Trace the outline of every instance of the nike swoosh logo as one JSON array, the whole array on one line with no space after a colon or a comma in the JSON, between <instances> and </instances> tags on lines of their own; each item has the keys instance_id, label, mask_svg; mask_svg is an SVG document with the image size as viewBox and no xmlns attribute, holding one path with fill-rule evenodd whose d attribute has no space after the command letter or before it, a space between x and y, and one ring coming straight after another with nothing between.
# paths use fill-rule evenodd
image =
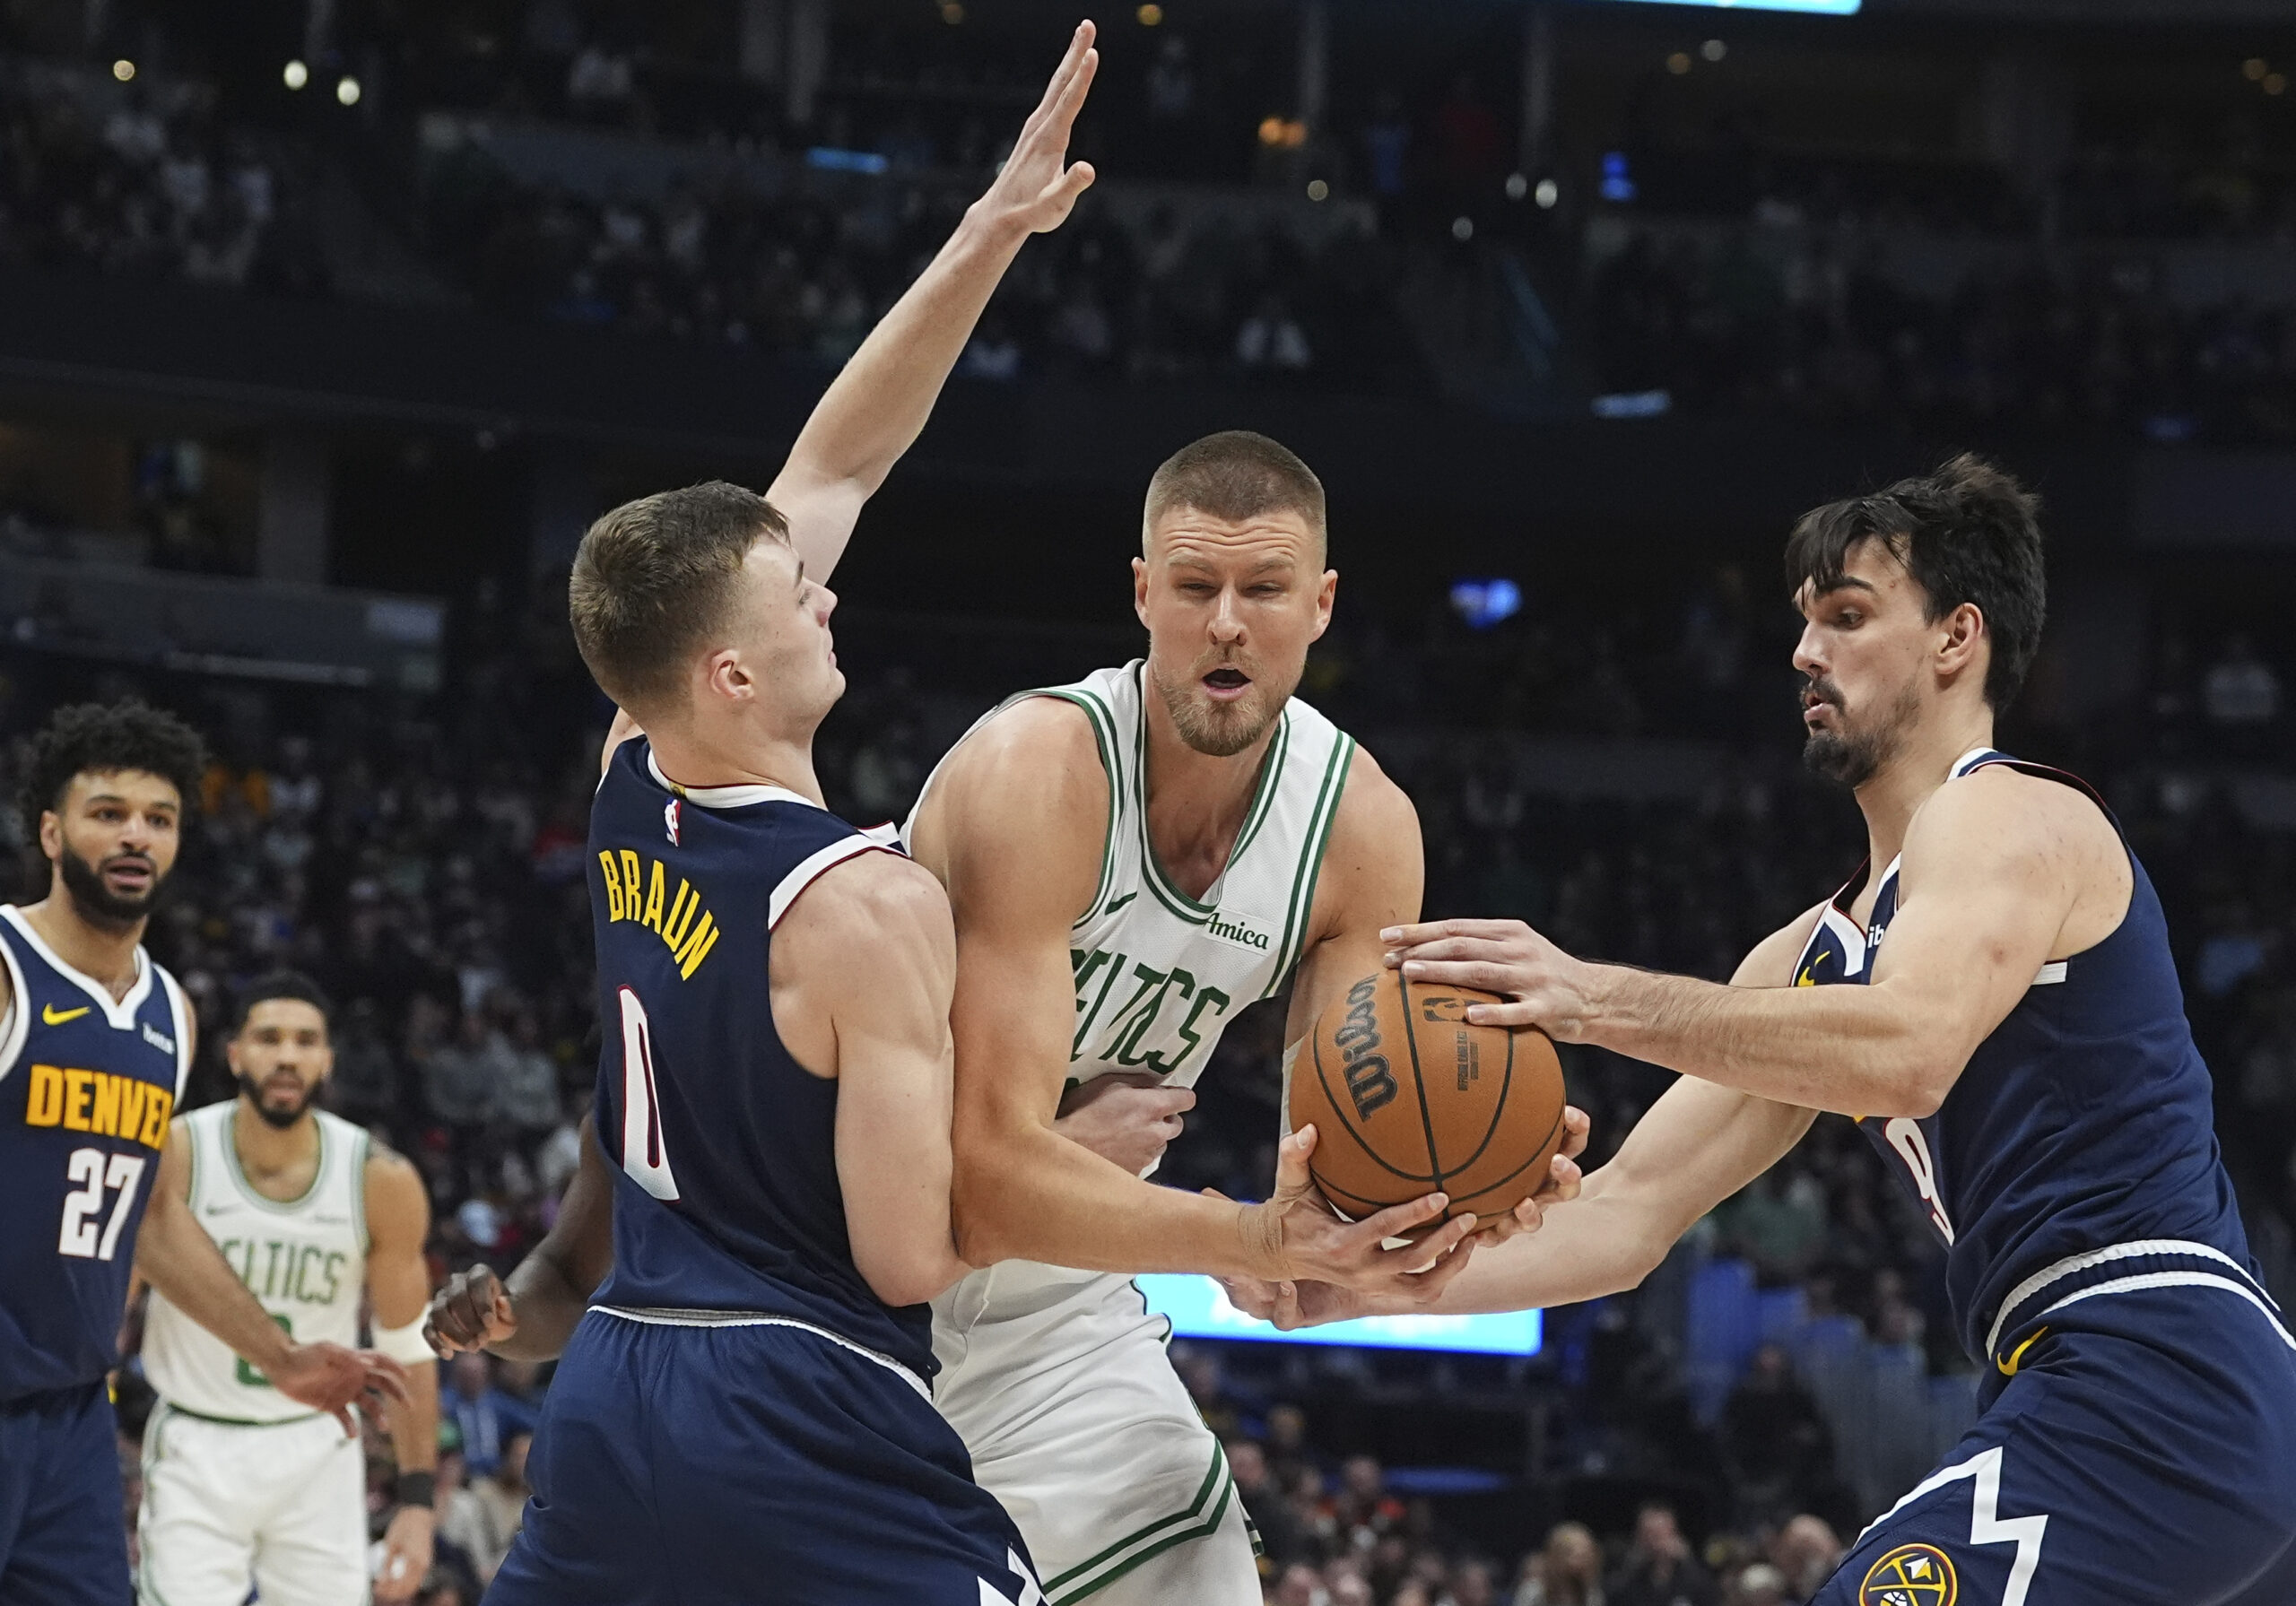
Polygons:
<instances>
[{"instance_id":1,"label":"nike swoosh logo","mask_svg":"<svg viewBox=\"0 0 2296 1606\"><path fill-rule=\"evenodd\" d=\"M43 1005L42 1015L43 1023L51 1027L64 1024L90 1013L91 1006L82 1006L68 1011L59 1011L52 1004Z\"/></svg>"},{"instance_id":2,"label":"nike swoosh logo","mask_svg":"<svg viewBox=\"0 0 2296 1606\"><path fill-rule=\"evenodd\" d=\"M1107 905L1106 913L1113 913L1135 898L1138 895L1136 890L1112 900Z\"/></svg>"}]
</instances>

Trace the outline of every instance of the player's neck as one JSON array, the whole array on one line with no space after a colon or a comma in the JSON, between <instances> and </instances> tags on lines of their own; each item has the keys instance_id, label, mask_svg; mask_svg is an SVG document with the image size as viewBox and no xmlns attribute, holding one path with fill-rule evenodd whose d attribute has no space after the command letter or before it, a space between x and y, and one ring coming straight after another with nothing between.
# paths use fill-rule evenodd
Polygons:
<instances>
[{"instance_id":1,"label":"player's neck","mask_svg":"<svg viewBox=\"0 0 2296 1606\"><path fill-rule=\"evenodd\" d=\"M1904 748L1856 793L1868 827L1870 862L1876 875L1900 855L1914 814L1950 777L1953 764L1970 751L1992 745L1993 725L1990 709L1981 705L1974 711L1941 711L1909 734Z\"/></svg>"},{"instance_id":2,"label":"player's neck","mask_svg":"<svg viewBox=\"0 0 2296 1606\"><path fill-rule=\"evenodd\" d=\"M1200 898L1224 871L1257 788L1277 721L1249 747L1230 756L1213 756L1200 751L1185 742L1160 698L1144 699L1147 741L1144 782L1149 840L1162 868L1189 897Z\"/></svg>"},{"instance_id":3,"label":"player's neck","mask_svg":"<svg viewBox=\"0 0 2296 1606\"><path fill-rule=\"evenodd\" d=\"M137 976L136 951L148 922L141 918L123 925L90 922L76 907L67 891L53 885L48 897L22 909L27 922L61 961L106 988L115 1000L123 999L134 985Z\"/></svg>"},{"instance_id":4,"label":"player's neck","mask_svg":"<svg viewBox=\"0 0 2296 1606\"><path fill-rule=\"evenodd\" d=\"M746 730L729 736L689 726L647 734L657 766L664 777L687 790L768 785L797 794L816 804L826 807L814 768L810 742L757 737Z\"/></svg>"},{"instance_id":5,"label":"player's neck","mask_svg":"<svg viewBox=\"0 0 2296 1606\"><path fill-rule=\"evenodd\" d=\"M235 1103L230 1137L242 1174L259 1193L281 1202L296 1198L308 1190L311 1171L316 1164L321 1140L316 1114L308 1108L293 1124L281 1129L262 1118L243 1091Z\"/></svg>"}]
</instances>

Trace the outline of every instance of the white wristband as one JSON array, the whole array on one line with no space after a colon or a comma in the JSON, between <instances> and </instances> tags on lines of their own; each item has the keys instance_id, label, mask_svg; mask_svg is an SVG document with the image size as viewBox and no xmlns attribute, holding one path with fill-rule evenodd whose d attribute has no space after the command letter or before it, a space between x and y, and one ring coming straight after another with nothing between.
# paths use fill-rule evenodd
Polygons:
<instances>
[{"instance_id":1,"label":"white wristband","mask_svg":"<svg viewBox=\"0 0 2296 1606\"><path fill-rule=\"evenodd\" d=\"M424 1318L419 1315L416 1320L402 1327L387 1328L377 1324L374 1328L374 1348L380 1353L404 1365L413 1365L438 1359L436 1353L423 1336Z\"/></svg>"}]
</instances>

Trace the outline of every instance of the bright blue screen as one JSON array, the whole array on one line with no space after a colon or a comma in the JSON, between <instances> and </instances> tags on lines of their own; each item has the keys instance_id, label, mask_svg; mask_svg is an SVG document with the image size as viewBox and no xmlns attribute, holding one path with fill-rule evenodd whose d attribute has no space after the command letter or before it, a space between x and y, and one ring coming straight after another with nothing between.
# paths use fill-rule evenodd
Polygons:
<instances>
[{"instance_id":1,"label":"bright blue screen","mask_svg":"<svg viewBox=\"0 0 2296 1606\"><path fill-rule=\"evenodd\" d=\"M1152 1310L1170 1318L1176 1336L1199 1338L1524 1356L1536 1355L1542 1343L1542 1313L1536 1310L1496 1315L1391 1316L1361 1318L1286 1333L1236 1310L1213 1278L1191 1274L1143 1274L1135 1280Z\"/></svg>"},{"instance_id":2,"label":"bright blue screen","mask_svg":"<svg viewBox=\"0 0 2296 1606\"><path fill-rule=\"evenodd\" d=\"M1639 3L1653 3L1700 5L1722 9L1784 11L1815 13L1848 15L1858 13L1863 0L1639 0Z\"/></svg>"}]
</instances>

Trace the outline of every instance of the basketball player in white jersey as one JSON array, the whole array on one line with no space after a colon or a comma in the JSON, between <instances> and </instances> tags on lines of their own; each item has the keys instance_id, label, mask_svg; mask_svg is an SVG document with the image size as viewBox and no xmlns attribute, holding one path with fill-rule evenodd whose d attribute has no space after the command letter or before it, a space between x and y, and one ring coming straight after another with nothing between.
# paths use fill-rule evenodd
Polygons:
<instances>
[{"instance_id":1,"label":"basketball player in white jersey","mask_svg":"<svg viewBox=\"0 0 2296 1606\"><path fill-rule=\"evenodd\" d=\"M430 1566L438 1408L436 1365L420 1333L428 1295L428 1197L420 1175L405 1159L373 1146L364 1129L315 1107L332 1063L326 997L306 977L281 972L249 985L227 1053L239 1096L176 1118L157 1185L184 1202L277 1324L296 1341L357 1343L362 1293L370 1300L376 1348L407 1367L408 1400L393 1405L388 1418L399 1469L398 1497L372 1588L378 1602L412 1600ZM145 1373L161 1399L145 1429L138 1597L144 1606L241 1606L254 1589L266 1606L341 1606L364 1599L370 1584L363 1442L291 1398L155 1289L142 1342Z\"/></svg>"},{"instance_id":2,"label":"basketball player in white jersey","mask_svg":"<svg viewBox=\"0 0 2296 1606\"><path fill-rule=\"evenodd\" d=\"M1292 987L1285 1041L1296 1047L1330 1002L1381 965L1380 933L1422 900L1422 849L1413 804L1352 740L1292 694L1330 616L1338 577L1326 566L1325 494L1305 463L1270 438L1239 430L1199 439L1163 464L1149 484L1133 600L1150 638L1146 659L1012 700L985 718L935 771L909 827L910 849L950 890L958 938L954 1217L961 1258L981 1268L935 1301L936 1400L968 1442L977 1479L1004 1502L1028 1540L1052 1604L1257 1606L1254 1535L1220 1451L1162 1352L1169 1324L1147 1312L1131 1275L1152 1271L1318 1279L1406 1304L1433 1300L1469 1258L1472 1215L1444 1223L1405 1254L1382 1244L1442 1214L1439 1194L1352 1225L1305 1208L1312 1127L1282 1141L1274 1201L1255 1208L1156 1187L1057 1132L1065 1092L1105 1078L1149 1076L1167 1088L1190 1087L1235 1011ZM1575 1185L1576 1165L1560 1158L1547 1196ZM1585 1119L1573 1111L1570 1154L1584 1145ZM1535 1204L1504 1227L1535 1225Z\"/></svg>"}]
</instances>

